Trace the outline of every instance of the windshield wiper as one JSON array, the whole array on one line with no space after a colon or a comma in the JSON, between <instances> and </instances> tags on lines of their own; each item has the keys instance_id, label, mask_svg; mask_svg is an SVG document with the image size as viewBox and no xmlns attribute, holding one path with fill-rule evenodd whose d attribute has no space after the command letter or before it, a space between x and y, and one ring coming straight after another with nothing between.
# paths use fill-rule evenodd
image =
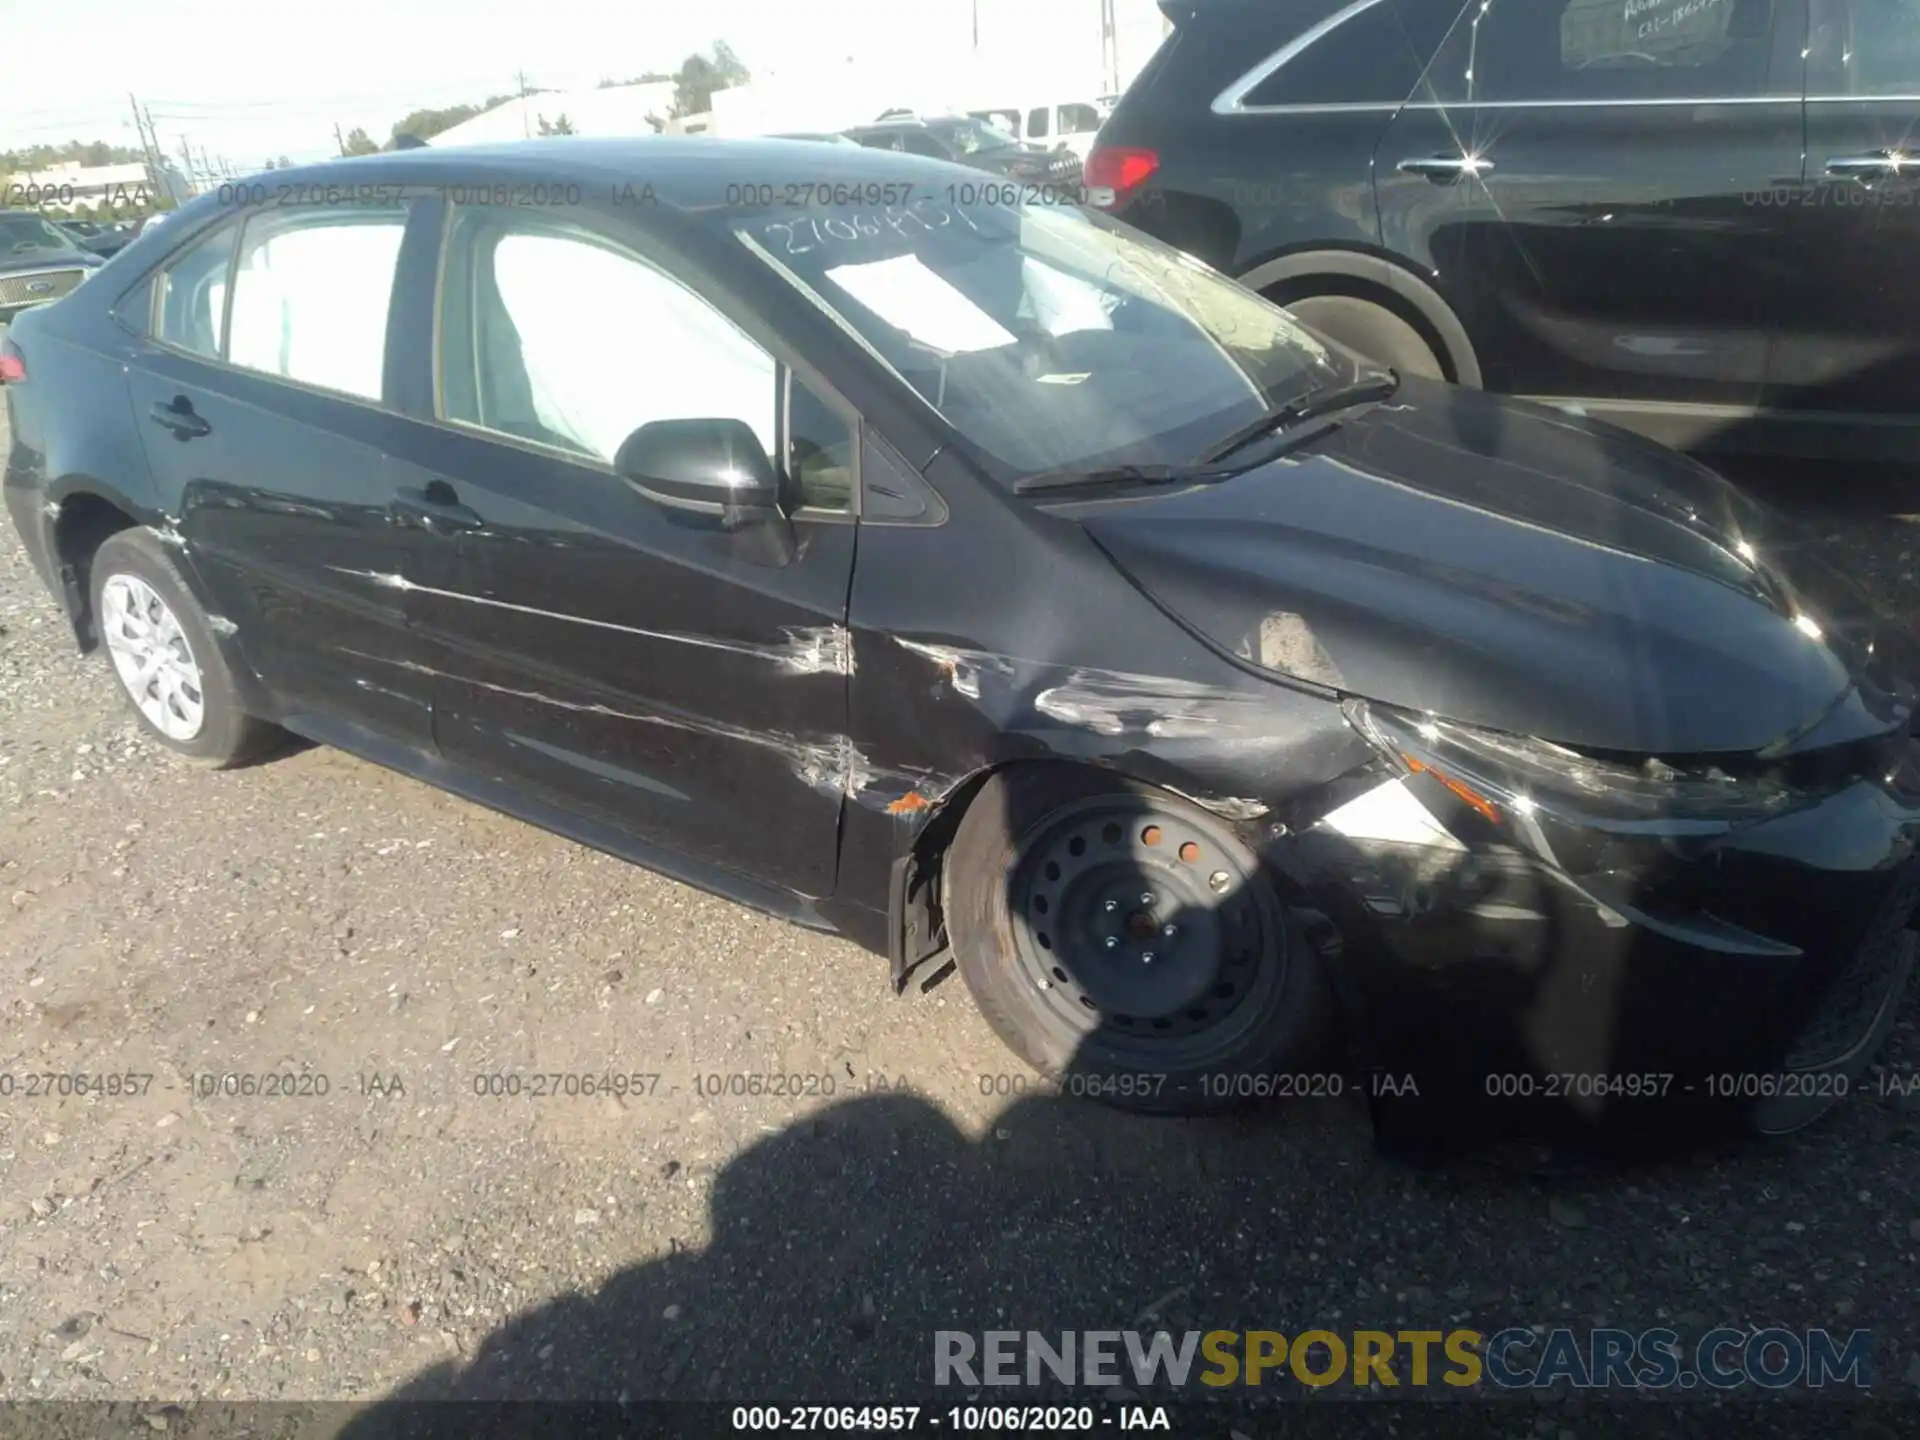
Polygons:
<instances>
[{"instance_id":1,"label":"windshield wiper","mask_svg":"<svg viewBox=\"0 0 1920 1440\"><path fill-rule=\"evenodd\" d=\"M1014 482L1013 492L1023 494L1057 490L1131 484L1151 485L1189 483L1204 483L1229 477L1233 472L1192 467L1156 464L1115 466L1083 470L1059 470L1028 475Z\"/></svg>"},{"instance_id":2,"label":"windshield wiper","mask_svg":"<svg viewBox=\"0 0 1920 1440\"><path fill-rule=\"evenodd\" d=\"M1400 386L1399 377L1389 369L1346 384L1321 388L1279 407L1227 437L1201 457L1201 464L1212 464L1260 437L1365 404L1390 399Z\"/></svg>"}]
</instances>

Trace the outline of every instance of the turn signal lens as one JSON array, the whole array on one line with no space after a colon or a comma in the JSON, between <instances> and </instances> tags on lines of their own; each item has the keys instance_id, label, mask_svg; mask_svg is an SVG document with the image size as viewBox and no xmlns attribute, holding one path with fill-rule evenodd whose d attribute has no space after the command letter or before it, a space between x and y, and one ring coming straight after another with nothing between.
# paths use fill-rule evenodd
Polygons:
<instances>
[{"instance_id":1,"label":"turn signal lens","mask_svg":"<svg viewBox=\"0 0 1920 1440\"><path fill-rule=\"evenodd\" d=\"M1402 752L1400 757L1412 772L1429 774L1452 793L1491 823L1498 824L1502 822L1500 812L1490 800L1464 783L1447 775L1411 754Z\"/></svg>"}]
</instances>

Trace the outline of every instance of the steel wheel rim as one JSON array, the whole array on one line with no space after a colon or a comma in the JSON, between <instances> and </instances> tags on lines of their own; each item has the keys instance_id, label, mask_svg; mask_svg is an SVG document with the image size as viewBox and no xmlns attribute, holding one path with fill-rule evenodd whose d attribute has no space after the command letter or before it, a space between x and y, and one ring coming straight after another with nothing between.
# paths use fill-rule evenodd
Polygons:
<instances>
[{"instance_id":1,"label":"steel wheel rim","mask_svg":"<svg viewBox=\"0 0 1920 1440\"><path fill-rule=\"evenodd\" d=\"M118 573L108 577L102 587L100 628L120 681L143 716L167 738L181 742L191 741L204 727L205 699L200 669L178 618L155 590L137 575Z\"/></svg>"},{"instance_id":2,"label":"steel wheel rim","mask_svg":"<svg viewBox=\"0 0 1920 1440\"><path fill-rule=\"evenodd\" d=\"M1103 1047L1147 1059L1181 1046L1210 1048L1243 1029L1284 979L1286 958L1276 911L1260 875L1224 823L1158 807L1138 796L1086 800L1052 815L1026 843L1009 871L1009 906L1018 969L1044 1010L1073 1029L1098 1032Z\"/></svg>"}]
</instances>

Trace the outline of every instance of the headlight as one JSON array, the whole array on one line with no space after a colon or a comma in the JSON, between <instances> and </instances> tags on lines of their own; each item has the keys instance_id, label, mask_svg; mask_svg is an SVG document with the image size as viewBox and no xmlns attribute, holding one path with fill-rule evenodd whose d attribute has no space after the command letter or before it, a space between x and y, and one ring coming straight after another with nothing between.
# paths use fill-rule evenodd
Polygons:
<instances>
[{"instance_id":1,"label":"headlight","mask_svg":"<svg viewBox=\"0 0 1920 1440\"><path fill-rule=\"evenodd\" d=\"M1591 828L1628 832L1644 825L1666 834L1711 834L1773 816L1819 797L1767 776L1731 776L1713 765L1681 770L1650 757L1639 765L1600 760L1545 741L1499 733L1350 700L1345 709L1350 723L1405 772L1430 775L1482 817L1496 824L1543 815Z\"/></svg>"}]
</instances>

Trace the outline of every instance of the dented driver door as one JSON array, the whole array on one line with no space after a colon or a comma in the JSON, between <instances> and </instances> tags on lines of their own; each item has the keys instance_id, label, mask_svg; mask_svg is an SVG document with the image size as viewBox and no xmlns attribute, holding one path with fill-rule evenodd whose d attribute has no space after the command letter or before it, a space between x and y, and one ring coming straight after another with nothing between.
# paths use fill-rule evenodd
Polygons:
<instances>
[{"instance_id":1,"label":"dented driver door","mask_svg":"<svg viewBox=\"0 0 1920 1440\"><path fill-rule=\"evenodd\" d=\"M697 295L628 247L566 222L478 208L453 215L443 264L439 424L419 427L396 517L429 536L427 582L408 593L409 616L434 675L435 740L446 759L639 840L803 895L833 892L840 811L851 772L845 720L851 658L844 625L856 534L851 511L796 509L791 552L656 505L615 474L610 460L628 434L649 419L739 416L778 450L786 372Z\"/></svg>"}]
</instances>

